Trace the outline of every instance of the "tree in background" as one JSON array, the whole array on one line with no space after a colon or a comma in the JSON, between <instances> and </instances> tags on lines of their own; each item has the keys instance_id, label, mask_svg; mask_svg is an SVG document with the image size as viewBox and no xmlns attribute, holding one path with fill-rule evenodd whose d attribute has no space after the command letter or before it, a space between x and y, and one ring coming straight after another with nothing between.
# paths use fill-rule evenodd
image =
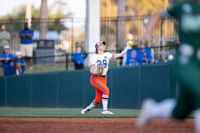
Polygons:
<instances>
[{"instance_id":1,"label":"tree in background","mask_svg":"<svg viewBox=\"0 0 200 133\"><path fill-rule=\"evenodd\" d=\"M139 16L148 16L156 12L161 9L166 9L169 5L169 4L168 0L101 0L101 15L102 19L101 28L101 34L103 39L110 42L117 42L121 44L113 44L116 45L120 45L119 48L126 44L128 34L132 34L138 38L142 36L145 26L145 24L144 24L146 20L142 20L145 18ZM108 20L108 17L113 17L117 18L119 15L118 19L114 20L114 18L109 18ZM158 31L160 30L159 28ZM119 34L122 33L124 34ZM116 41L119 40L121 41Z\"/></svg>"},{"instance_id":2,"label":"tree in background","mask_svg":"<svg viewBox=\"0 0 200 133\"><path fill-rule=\"evenodd\" d=\"M12 31L17 31L21 30L22 27L23 29L24 20L25 22L25 17L26 5L21 5L17 7L16 7L13 12L4 16L0 16L1 21L0 22L0 23L4 23L7 25L7 29L11 32ZM59 32L62 30L67 30L67 28L61 20L65 18L68 18L73 14L69 11L65 10L65 12L62 10L58 10L54 12L52 12L53 5L52 7L51 5L49 9L48 7L48 20L46 20L48 23L48 27L49 29L53 29ZM40 9L33 6L32 7L32 28L39 31L39 30L40 24L39 26L40 20ZM54 4L55 6L55 3Z\"/></svg>"},{"instance_id":3,"label":"tree in background","mask_svg":"<svg viewBox=\"0 0 200 133\"><path fill-rule=\"evenodd\" d=\"M24 27L25 17L26 6L25 4L14 8L12 13L8 14L4 16L0 16L0 24L2 24L2 23L6 25L7 29L11 34L12 37L11 46L12 49L19 49L19 44L18 46L19 38L19 31ZM48 23L48 28L49 30L53 30L59 33L64 30L66 30L67 31L69 29L62 20L62 19L66 18L65 19L69 18L72 14L69 10L57 10L60 9L60 8L58 3L53 3L51 7L50 5L48 8L48 20L46 20ZM40 9L33 6L32 7L32 29L34 29L36 31L40 31ZM55 6L59 6L58 7L55 11Z\"/></svg>"}]
</instances>

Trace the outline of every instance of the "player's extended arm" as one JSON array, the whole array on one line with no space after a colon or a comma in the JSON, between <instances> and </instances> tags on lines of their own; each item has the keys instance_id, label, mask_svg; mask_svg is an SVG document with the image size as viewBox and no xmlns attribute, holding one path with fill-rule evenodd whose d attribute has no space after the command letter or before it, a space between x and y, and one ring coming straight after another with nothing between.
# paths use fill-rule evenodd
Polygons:
<instances>
[{"instance_id":1,"label":"player's extended arm","mask_svg":"<svg viewBox=\"0 0 200 133\"><path fill-rule=\"evenodd\" d=\"M155 27L157 26L160 21L161 19L162 21L162 17L160 13L156 14L151 18L151 19L147 27L146 31L144 35L144 39L143 37L144 41L149 41L152 37L152 33Z\"/></svg>"},{"instance_id":2,"label":"player's extended arm","mask_svg":"<svg viewBox=\"0 0 200 133\"><path fill-rule=\"evenodd\" d=\"M115 53L112 58L115 59L121 57L126 53L129 48L130 50L130 46L126 46L122 52L120 53Z\"/></svg>"}]
</instances>

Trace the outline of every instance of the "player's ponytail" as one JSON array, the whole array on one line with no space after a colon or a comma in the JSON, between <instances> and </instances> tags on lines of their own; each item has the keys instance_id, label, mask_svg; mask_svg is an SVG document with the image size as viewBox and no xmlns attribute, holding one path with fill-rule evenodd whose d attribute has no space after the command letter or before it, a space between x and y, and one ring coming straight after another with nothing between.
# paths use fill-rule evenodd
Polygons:
<instances>
[{"instance_id":1,"label":"player's ponytail","mask_svg":"<svg viewBox=\"0 0 200 133\"><path fill-rule=\"evenodd\" d=\"M96 49L95 53L96 51L96 55L98 53L98 49Z\"/></svg>"},{"instance_id":2,"label":"player's ponytail","mask_svg":"<svg viewBox=\"0 0 200 133\"><path fill-rule=\"evenodd\" d=\"M97 55L98 52L98 44L95 44L95 51Z\"/></svg>"}]
</instances>

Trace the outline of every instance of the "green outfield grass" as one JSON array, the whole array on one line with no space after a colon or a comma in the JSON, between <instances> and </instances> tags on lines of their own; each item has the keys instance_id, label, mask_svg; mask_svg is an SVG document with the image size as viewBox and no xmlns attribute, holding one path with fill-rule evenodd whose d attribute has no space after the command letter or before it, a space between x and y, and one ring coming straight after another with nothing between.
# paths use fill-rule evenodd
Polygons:
<instances>
[{"instance_id":1,"label":"green outfield grass","mask_svg":"<svg viewBox=\"0 0 200 133\"><path fill-rule=\"evenodd\" d=\"M27 108L1 107L0 110L0 117L4 118L7 117L35 117L53 118L51 117L62 118L72 118L89 117L93 118L98 117L103 117L122 118L126 118L137 117L139 112L139 110L133 109L112 109L110 110L114 112L114 115L102 115L101 113L101 109L95 109L88 113L84 115L80 114L81 108Z\"/></svg>"}]
</instances>

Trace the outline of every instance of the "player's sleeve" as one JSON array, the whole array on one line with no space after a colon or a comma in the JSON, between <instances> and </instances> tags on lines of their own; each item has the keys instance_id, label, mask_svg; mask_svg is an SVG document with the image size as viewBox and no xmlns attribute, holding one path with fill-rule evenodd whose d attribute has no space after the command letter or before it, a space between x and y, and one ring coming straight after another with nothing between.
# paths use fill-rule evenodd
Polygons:
<instances>
[{"instance_id":1,"label":"player's sleeve","mask_svg":"<svg viewBox=\"0 0 200 133\"><path fill-rule=\"evenodd\" d=\"M165 18L169 19L173 17L177 17L179 13L180 9L181 10L180 6L181 8L181 4L177 4L173 6L172 7L167 9L168 10L162 11L161 10L161 15L164 19Z\"/></svg>"},{"instance_id":2,"label":"player's sleeve","mask_svg":"<svg viewBox=\"0 0 200 133\"><path fill-rule=\"evenodd\" d=\"M110 61L112 59L114 54L109 52L107 52L106 55Z\"/></svg>"}]
</instances>

